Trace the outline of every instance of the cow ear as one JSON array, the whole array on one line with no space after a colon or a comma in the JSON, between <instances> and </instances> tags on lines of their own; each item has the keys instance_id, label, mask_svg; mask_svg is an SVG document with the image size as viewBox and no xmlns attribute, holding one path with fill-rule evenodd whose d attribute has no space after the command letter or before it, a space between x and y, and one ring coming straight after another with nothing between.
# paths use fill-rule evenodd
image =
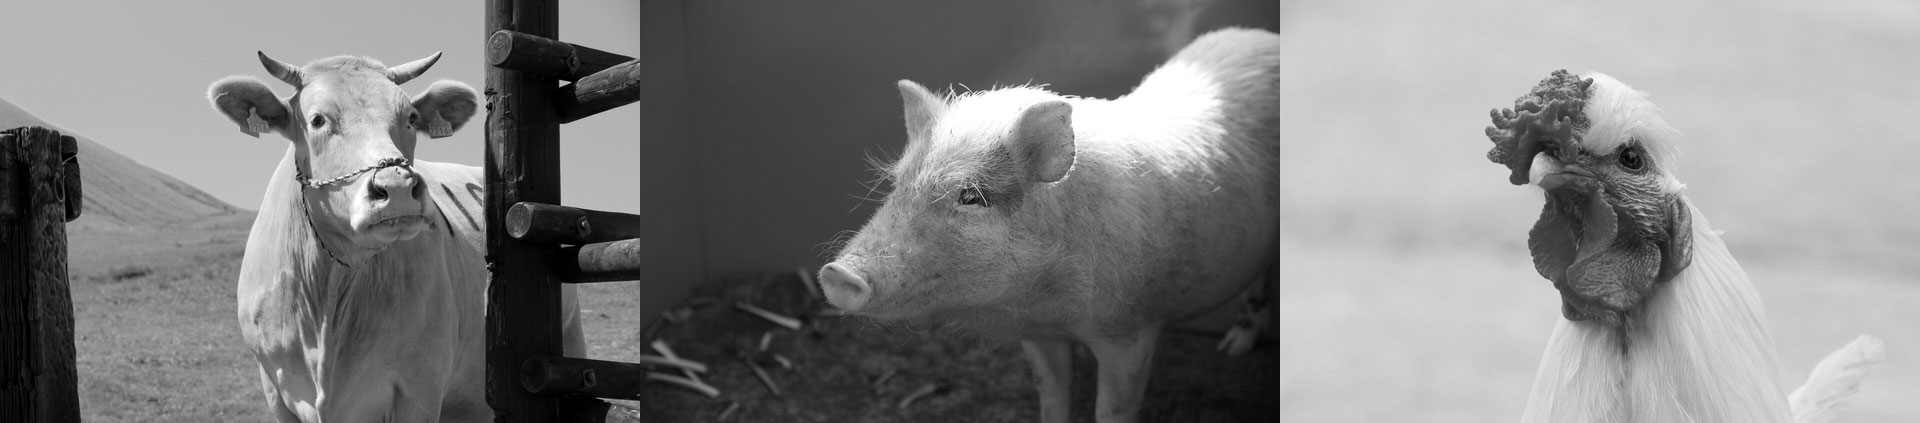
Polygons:
<instances>
[{"instance_id":1,"label":"cow ear","mask_svg":"<svg viewBox=\"0 0 1920 423\"><path fill-rule=\"evenodd\" d=\"M419 130L426 133L432 138L446 138L458 130L476 114L479 107L478 95L474 89L463 83L450 80L442 80L435 83L413 99L413 106L425 123Z\"/></svg>"},{"instance_id":2,"label":"cow ear","mask_svg":"<svg viewBox=\"0 0 1920 423\"><path fill-rule=\"evenodd\" d=\"M901 93L905 111L905 123L909 137L908 142L910 144L919 140L924 140L930 137L934 121L944 111L945 105L944 101L919 84L908 80L899 80L897 86Z\"/></svg>"},{"instance_id":3,"label":"cow ear","mask_svg":"<svg viewBox=\"0 0 1920 423\"><path fill-rule=\"evenodd\" d=\"M289 111L282 101L273 94L272 90L259 80L248 76L230 76L214 83L210 88L208 95L213 107L239 126L242 132L257 138L261 133L276 130L285 131L291 120Z\"/></svg>"},{"instance_id":4,"label":"cow ear","mask_svg":"<svg viewBox=\"0 0 1920 423\"><path fill-rule=\"evenodd\" d=\"M1075 160L1075 135L1071 124L1072 106L1062 101L1050 100L1033 105L1022 111L1012 140L1012 145L1034 180L1041 182L1056 182L1066 177Z\"/></svg>"}]
</instances>

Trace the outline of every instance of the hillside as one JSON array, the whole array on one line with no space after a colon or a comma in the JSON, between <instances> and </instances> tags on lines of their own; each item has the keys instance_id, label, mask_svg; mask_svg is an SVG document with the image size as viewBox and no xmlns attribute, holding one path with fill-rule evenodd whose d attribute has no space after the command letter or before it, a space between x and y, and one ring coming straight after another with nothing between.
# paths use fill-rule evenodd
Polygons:
<instances>
[{"instance_id":1,"label":"hillside","mask_svg":"<svg viewBox=\"0 0 1920 423\"><path fill-rule=\"evenodd\" d=\"M78 230L113 230L210 225L245 228L253 213L221 201L195 187L107 148L84 135L45 121L24 109L0 98L0 130L24 126L45 126L75 137L78 145L83 183L83 215L70 225ZM207 163L216 163L220 158L209 155Z\"/></svg>"}]
</instances>

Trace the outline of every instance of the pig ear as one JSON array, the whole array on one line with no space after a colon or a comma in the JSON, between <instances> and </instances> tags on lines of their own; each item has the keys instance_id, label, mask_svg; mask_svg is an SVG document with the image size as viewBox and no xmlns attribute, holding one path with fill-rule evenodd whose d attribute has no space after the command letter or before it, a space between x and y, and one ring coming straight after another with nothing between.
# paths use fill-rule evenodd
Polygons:
<instances>
[{"instance_id":1,"label":"pig ear","mask_svg":"<svg viewBox=\"0 0 1920 423\"><path fill-rule=\"evenodd\" d=\"M474 89L463 83L450 80L442 80L436 82L413 99L413 105L421 120L421 125L417 130L427 133L431 138L444 138L450 136L464 125L476 114L479 104L478 97Z\"/></svg>"},{"instance_id":2,"label":"pig ear","mask_svg":"<svg viewBox=\"0 0 1920 423\"><path fill-rule=\"evenodd\" d=\"M217 81L210 87L208 95L213 107L240 127L241 132L257 138L261 133L276 130L284 131L291 120L288 109L281 100L275 97L271 89L257 79L247 76L231 76Z\"/></svg>"},{"instance_id":3,"label":"pig ear","mask_svg":"<svg viewBox=\"0 0 1920 423\"><path fill-rule=\"evenodd\" d=\"M1066 177L1075 160L1074 134L1071 121L1072 107L1063 101L1053 100L1036 104L1025 109L1020 116L1014 143L1016 150L1021 152L1021 158L1033 178L1040 182L1056 182Z\"/></svg>"},{"instance_id":4,"label":"pig ear","mask_svg":"<svg viewBox=\"0 0 1920 423\"><path fill-rule=\"evenodd\" d=\"M936 118L944 111L945 105L944 101L922 86L909 80L899 80L897 84L903 100L905 112L905 122L909 137L909 143L919 140L924 140L930 137L932 126Z\"/></svg>"}]
</instances>

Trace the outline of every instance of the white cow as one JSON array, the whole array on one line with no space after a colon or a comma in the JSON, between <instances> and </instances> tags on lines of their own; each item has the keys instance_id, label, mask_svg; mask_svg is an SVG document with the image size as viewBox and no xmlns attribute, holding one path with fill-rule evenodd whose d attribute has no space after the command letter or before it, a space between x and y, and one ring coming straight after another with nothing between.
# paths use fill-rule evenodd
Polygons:
<instances>
[{"instance_id":1,"label":"white cow","mask_svg":"<svg viewBox=\"0 0 1920 423\"><path fill-rule=\"evenodd\" d=\"M412 160L418 131L436 138L448 136L474 116L480 103L472 87L453 81L439 81L410 101L399 86L426 71L440 55L389 68L372 59L343 56L319 60L300 68L260 55L260 60L273 76L297 88L284 102L257 78L231 76L212 84L209 94L214 107L252 136L272 130L294 141L271 178L248 241L237 289L240 327L258 362L268 406L281 422L476 422L492 420L484 394L485 250L484 183L481 168ZM573 290L563 291L565 355L582 356L585 350Z\"/></svg>"}]
</instances>

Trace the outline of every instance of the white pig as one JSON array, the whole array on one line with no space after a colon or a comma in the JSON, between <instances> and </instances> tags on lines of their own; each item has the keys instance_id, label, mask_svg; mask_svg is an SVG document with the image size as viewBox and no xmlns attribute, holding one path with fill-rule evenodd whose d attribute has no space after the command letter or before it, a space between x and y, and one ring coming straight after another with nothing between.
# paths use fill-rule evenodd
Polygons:
<instances>
[{"instance_id":1,"label":"white pig","mask_svg":"<svg viewBox=\"0 0 1920 423\"><path fill-rule=\"evenodd\" d=\"M1168 323L1200 315L1277 276L1278 122L1279 35L1261 30L1229 29L1202 35L1144 79L1132 93L1112 101L1064 96L1033 87L1007 88L941 98L911 81L900 81L908 139L902 158L884 170L894 187L879 210L820 273L821 288L831 304L852 313L883 319L922 319L956 324L1020 339L1039 383L1042 422L1069 422L1071 342L1084 342L1098 361L1097 422L1136 422L1159 333Z\"/></svg>"}]
</instances>

